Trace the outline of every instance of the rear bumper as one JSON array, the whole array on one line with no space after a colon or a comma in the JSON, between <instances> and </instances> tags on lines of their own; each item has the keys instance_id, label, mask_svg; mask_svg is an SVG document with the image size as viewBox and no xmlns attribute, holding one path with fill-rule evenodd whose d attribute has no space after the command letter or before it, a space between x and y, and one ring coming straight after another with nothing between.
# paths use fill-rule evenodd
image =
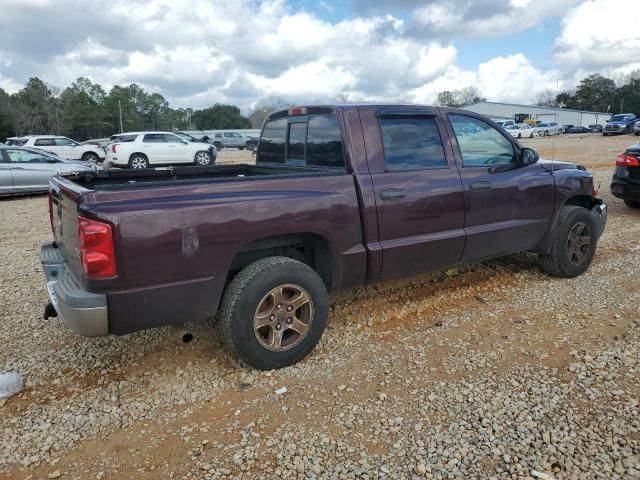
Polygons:
<instances>
[{"instance_id":1,"label":"rear bumper","mask_svg":"<svg viewBox=\"0 0 640 480\"><path fill-rule=\"evenodd\" d=\"M46 279L46 287L51 303L58 314L71 330L83 336L105 336L109 334L108 327L108 314L107 299L105 295L95 294L84 290L76 281L70 271L66 268L66 263L53 242L42 244L40 257Z\"/></svg>"},{"instance_id":2,"label":"rear bumper","mask_svg":"<svg viewBox=\"0 0 640 480\"><path fill-rule=\"evenodd\" d=\"M616 171L612 179L612 182L610 188L611 193L616 197L625 200L640 201L640 183L637 179L629 178L633 175L629 172L629 167L616 167Z\"/></svg>"}]
</instances>

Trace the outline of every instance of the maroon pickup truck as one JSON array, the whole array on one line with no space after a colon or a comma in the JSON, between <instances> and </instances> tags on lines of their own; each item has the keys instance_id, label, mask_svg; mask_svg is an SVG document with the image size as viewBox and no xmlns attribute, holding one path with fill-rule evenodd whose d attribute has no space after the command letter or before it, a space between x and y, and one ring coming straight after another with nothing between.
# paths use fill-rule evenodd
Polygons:
<instances>
[{"instance_id":1,"label":"maroon pickup truck","mask_svg":"<svg viewBox=\"0 0 640 480\"><path fill-rule=\"evenodd\" d=\"M273 113L265 119L255 165L244 164L123 171L104 171L55 177L50 184L50 210L54 241L42 247L41 257L52 307L76 333L93 336L126 333L159 326L204 320L219 314L222 335L234 355L258 369L278 368L298 362L314 348L325 328L329 304L327 292L521 251L538 252L543 270L554 276L572 277L583 273L590 264L608 215L604 202L596 197L591 173L574 164L539 160L535 150L524 148L503 129L481 115L463 110L400 105L336 105L297 107Z\"/></svg>"}]
</instances>

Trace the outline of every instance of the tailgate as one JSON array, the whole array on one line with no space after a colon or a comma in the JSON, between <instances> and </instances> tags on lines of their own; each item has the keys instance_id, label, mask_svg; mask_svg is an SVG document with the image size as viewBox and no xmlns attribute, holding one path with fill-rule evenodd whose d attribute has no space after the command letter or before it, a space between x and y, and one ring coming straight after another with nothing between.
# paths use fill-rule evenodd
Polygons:
<instances>
[{"instance_id":1,"label":"tailgate","mask_svg":"<svg viewBox=\"0 0 640 480\"><path fill-rule=\"evenodd\" d=\"M61 255L66 262L68 267L77 279L82 279L82 270L78 246L78 208L82 193L89 190L63 177L53 177L50 182L50 196L51 220L54 239Z\"/></svg>"}]
</instances>

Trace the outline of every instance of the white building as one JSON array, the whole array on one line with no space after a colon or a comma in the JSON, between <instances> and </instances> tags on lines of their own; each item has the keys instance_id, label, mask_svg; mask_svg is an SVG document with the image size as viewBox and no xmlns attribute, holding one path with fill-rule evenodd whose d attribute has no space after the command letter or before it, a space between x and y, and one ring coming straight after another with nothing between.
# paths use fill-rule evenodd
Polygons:
<instances>
[{"instance_id":1,"label":"white building","mask_svg":"<svg viewBox=\"0 0 640 480\"><path fill-rule=\"evenodd\" d=\"M463 108L484 115L494 120L516 120L516 116L523 114L529 116L529 118L543 122L555 122L561 125L571 124L577 126L587 126L593 124L599 124L604 125L606 120L610 118L612 114L604 112L595 112L558 108L503 103L497 102L481 102Z\"/></svg>"}]
</instances>

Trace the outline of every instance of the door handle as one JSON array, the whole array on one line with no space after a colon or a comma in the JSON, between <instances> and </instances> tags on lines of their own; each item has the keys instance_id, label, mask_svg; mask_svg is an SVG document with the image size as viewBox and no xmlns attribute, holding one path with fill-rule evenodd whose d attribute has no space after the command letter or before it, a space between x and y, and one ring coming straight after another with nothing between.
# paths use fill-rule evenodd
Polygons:
<instances>
[{"instance_id":1,"label":"door handle","mask_svg":"<svg viewBox=\"0 0 640 480\"><path fill-rule=\"evenodd\" d=\"M406 195L406 191L402 189L387 189L389 190L384 190L380 192L380 195L379 195L382 200L388 200L398 198L404 198Z\"/></svg>"},{"instance_id":2,"label":"door handle","mask_svg":"<svg viewBox=\"0 0 640 480\"><path fill-rule=\"evenodd\" d=\"M492 184L488 181L477 181L475 182L470 183L470 190L483 190L490 189Z\"/></svg>"}]
</instances>

